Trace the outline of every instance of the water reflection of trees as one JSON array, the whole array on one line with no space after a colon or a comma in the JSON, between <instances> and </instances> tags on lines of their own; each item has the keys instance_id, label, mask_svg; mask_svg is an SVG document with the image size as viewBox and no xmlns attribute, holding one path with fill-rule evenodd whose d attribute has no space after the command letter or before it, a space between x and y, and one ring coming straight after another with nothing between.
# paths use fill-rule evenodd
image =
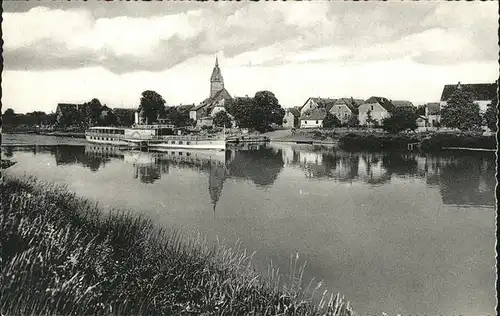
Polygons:
<instances>
[{"instance_id":1,"label":"water reflection of trees","mask_svg":"<svg viewBox=\"0 0 500 316\"><path fill-rule=\"evenodd\" d=\"M439 180L441 196L444 204L467 205L486 205L495 206L495 189L496 183L495 172L495 158L492 153L491 155L470 155L455 157L447 157L446 161L441 166L439 174Z\"/></svg>"},{"instance_id":2,"label":"water reflection of trees","mask_svg":"<svg viewBox=\"0 0 500 316\"><path fill-rule=\"evenodd\" d=\"M258 186L269 186L273 184L284 167L284 164L281 151L276 152L268 148L258 148L260 149L245 151L234 151L232 154L232 159L228 164L229 176L250 179Z\"/></svg>"},{"instance_id":3,"label":"water reflection of trees","mask_svg":"<svg viewBox=\"0 0 500 316\"><path fill-rule=\"evenodd\" d=\"M439 186L444 204L469 205L494 205L494 190L496 182L495 175L495 156L483 153L465 155L460 153L433 155L421 155L413 153L379 152L347 152L323 149L307 148L295 148L291 151L283 150L287 164L303 169L306 178L327 179L343 182L351 182L355 181L373 185L379 185L389 182L393 177L402 178L414 177L424 179L428 185Z\"/></svg>"},{"instance_id":4,"label":"water reflection of trees","mask_svg":"<svg viewBox=\"0 0 500 316\"><path fill-rule=\"evenodd\" d=\"M84 146L56 145L58 146L52 146L52 150L51 150L55 157L56 165L76 164L80 164L94 172L98 171L100 167L104 166L106 163L110 161L110 156L105 156L91 155L87 154Z\"/></svg>"}]
</instances>

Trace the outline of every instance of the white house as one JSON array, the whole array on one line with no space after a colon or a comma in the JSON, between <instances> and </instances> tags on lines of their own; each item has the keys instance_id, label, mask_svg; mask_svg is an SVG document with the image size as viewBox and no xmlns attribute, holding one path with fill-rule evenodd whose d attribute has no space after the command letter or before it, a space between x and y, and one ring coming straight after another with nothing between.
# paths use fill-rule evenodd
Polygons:
<instances>
[{"instance_id":1,"label":"white house","mask_svg":"<svg viewBox=\"0 0 500 316\"><path fill-rule=\"evenodd\" d=\"M286 109L285 110L285 114L283 118L283 121L282 126L285 128L292 128L299 127L300 111L296 108L288 108Z\"/></svg>"},{"instance_id":2,"label":"white house","mask_svg":"<svg viewBox=\"0 0 500 316\"><path fill-rule=\"evenodd\" d=\"M323 126L323 121L326 116L327 112L325 109L321 108L316 108L311 110L305 111L305 112L300 118L300 128L322 128Z\"/></svg>"},{"instance_id":3,"label":"white house","mask_svg":"<svg viewBox=\"0 0 500 316\"><path fill-rule=\"evenodd\" d=\"M472 84L463 84L459 82L455 85L445 85L442 92L440 103L441 108L445 107L447 106L447 102L453 93L456 89L465 88L469 89L473 95L473 102L479 105L480 111L482 113L486 112L487 107L496 96L497 92L497 88L498 82L494 83Z\"/></svg>"},{"instance_id":4,"label":"white house","mask_svg":"<svg viewBox=\"0 0 500 316\"><path fill-rule=\"evenodd\" d=\"M329 111L337 100L336 99L326 98L322 98L316 97L318 98L309 97L306 101L299 109L301 117L305 112L318 108L323 108L327 111Z\"/></svg>"},{"instance_id":5,"label":"white house","mask_svg":"<svg viewBox=\"0 0 500 316\"><path fill-rule=\"evenodd\" d=\"M440 110L441 112L441 107L439 102L430 102L432 103L427 103L425 106L425 117L427 120L427 127L440 127L441 117Z\"/></svg>"},{"instance_id":6,"label":"white house","mask_svg":"<svg viewBox=\"0 0 500 316\"><path fill-rule=\"evenodd\" d=\"M371 125L375 124L380 126L382 124L382 120L390 116L390 112L394 109L394 105L387 99L383 97L372 96L359 106L358 110L359 114L359 125ZM369 118L371 118L371 122L367 122Z\"/></svg>"}]
</instances>

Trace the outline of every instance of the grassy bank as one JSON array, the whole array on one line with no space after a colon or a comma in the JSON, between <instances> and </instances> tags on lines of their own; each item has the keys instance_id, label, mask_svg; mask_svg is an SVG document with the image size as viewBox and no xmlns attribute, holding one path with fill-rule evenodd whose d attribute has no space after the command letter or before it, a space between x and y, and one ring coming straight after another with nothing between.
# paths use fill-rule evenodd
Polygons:
<instances>
[{"instance_id":1,"label":"grassy bank","mask_svg":"<svg viewBox=\"0 0 500 316\"><path fill-rule=\"evenodd\" d=\"M417 136L401 134L367 134L363 135L355 134L348 134L339 138L339 144L340 148L347 150L363 151L364 150L407 150L408 144L413 143L420 142L420 140Z\"/></svg>"},{"instance_id":2,"label":"grassy bank","mask_svg":"<svg viewBox=\"0 0 500 316\"><path fill-rule=\"evenodd\" d=\"M488 149L496 149L497 142L495 136L486 136L478 135L467 133L446 133L442 134L437 134L431 135L423 139L421 143L421 149L424 151L437 151L445 149L448 147L477 148Z\"/></svg>"},{"instance_id":3,"label":"grassy bank","mask_svg":"<svg viewBox=\"0 0 500 316\"><path fill-rule=\"evenodd\" d=\"M2 257L0 279L0 313L7 315L101 315L105 314L138 315L352 315L349 304L339 297L326 294L314 285L302 286L303 268L297 267L297 259L292 262L292 281L286 286L281 285L277 271L272 269L264 276L257 274L250 264L251 255L218 244L210 245L201 238L185 238L178 233L156 227L150 220L121 213L102 215L97 206L84 199L78 198L63 187L51 185L32 178L21 179L5 176L1 184L2 203L1 238Z\"/></svg>"},{"instance_id":4,"label":"grassy bank","mask_svg":"<svg viewBox=\"0 0 500 316\"><path fill-rule=\"evenodd\" d=\"M359 151L370 150L407 150L410 143L419 143L422 151L437 151L444 150L449 147L493 149L496 149L496 140L495 136L484 136L480 133L476 132L437 132L415 133L405 133L391 134L376 130L360 130L339 129L335 130L307 130L296 133L295 139L305 139L334 142L336 139L340 148L347 150Z\"/></svg>"}]
</instances>

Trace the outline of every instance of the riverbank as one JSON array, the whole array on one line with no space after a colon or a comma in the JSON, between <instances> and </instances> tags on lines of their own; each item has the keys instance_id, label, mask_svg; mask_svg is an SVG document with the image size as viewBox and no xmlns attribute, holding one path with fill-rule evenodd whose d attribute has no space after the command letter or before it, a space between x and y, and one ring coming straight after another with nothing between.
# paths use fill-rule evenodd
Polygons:
<instances>
[{"instance_id":1,"label":"riverbank","mask_svg":"<svg viewBox=\"0 0 500 316\"><path fill-rule=\"evenodd\" d=\"M0 278L0 311L5 315L29 314L100 315L104 314L165 315L193 314L216 315L246 315L250 314L267 315L285 314L304 315L353 315L349 304L337 296L324 295L315 300L310 297L315 294L320 297L323 291L313 285L303 288L301 277L303 271L294 260L292 282L286 287L280 285L278 273L271 268L269 275L263 276L256 273L251 264L251 257L243 251L232 249L220 244L210 245L201 238L187 238L176 232L156 227L149 219L116 212L103 217L98 206L78 197L64 188L30 178L21 179L5 176L1 186L3 215L2 228L4 235L2 242L3 254Z\"/></svg>"},{"instance_id":2,"label":"riverbank","mask_svg":"<svg viewBox=\"0 0 500 316\"><path fill-rule=\"evenodd\" d=\"M408 145L414 144L410 148L418 148L423 151L437 151L453 149L459 149L464 150L471 149L475 150L479 149L492 151L496 149L496 140L495 136L484 136L478 133L468 132L444 132L408 133L390 134L379 130L347 129L346 128L329 130L320 129L310 130L298 130L292 133L290 130L279 130L266 134L273 142L326 145L338 147L344 150L356 151L373 150L400 150L405 151L410 149Z\"/></svg>"}]
</instances>

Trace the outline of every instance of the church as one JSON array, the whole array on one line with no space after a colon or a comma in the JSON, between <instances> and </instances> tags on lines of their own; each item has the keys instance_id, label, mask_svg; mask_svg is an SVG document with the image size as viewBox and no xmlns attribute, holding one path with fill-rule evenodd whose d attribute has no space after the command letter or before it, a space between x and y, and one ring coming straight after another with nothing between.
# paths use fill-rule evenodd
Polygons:
<instances>
[{"instance_id":1,"label":"church","mask_svg":"<svg viewBox=\"0 0 500 316\"><path fill-rule=\"evenodd\" d=\"M204 100L196 107L190 110L190 118L196 121L198 126L205 126L213 124L213 118L218 111L225 111L225 106L233 100L229 92L225 89L223 77L218 62L218 58L216 57L215 63L210 80L210 90L209 97Z\"/></svg>"}]
</instances>

